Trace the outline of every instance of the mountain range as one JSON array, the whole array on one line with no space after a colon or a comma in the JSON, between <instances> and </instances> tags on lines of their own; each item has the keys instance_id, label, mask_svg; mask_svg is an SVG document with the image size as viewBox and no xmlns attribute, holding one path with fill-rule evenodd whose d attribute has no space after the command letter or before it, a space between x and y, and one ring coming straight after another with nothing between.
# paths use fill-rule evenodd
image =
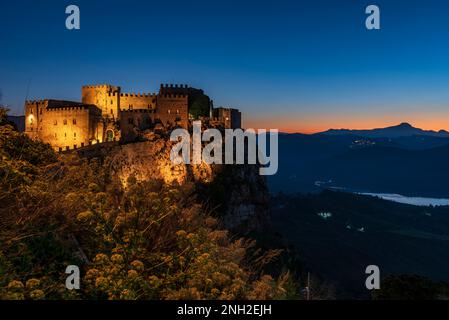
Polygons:
<instances>
[{"instance_id":1,"label":"mountain range","mask_svg":"<svg viewBox=\"0 0 449 320\"><path fill-rule=\"evenodd\" d=\"M271 192L298 193L320 192L325 188L342 188L353 191L379 193L394 193L410 196L433 197L449 198L449 133L445 131L428 131L413 127L409 124L404 123L397 126L368 130L329 130L325 132L310 135L302 134L284 134L279 136L279 169L277 174L268 178Z\"/></svg>"},{"instance_id":2,"label":"mountain range","mask_svg":"<svg viewBox=\"0 0 449 320\"><path fill-rule=\"evenodd\" d=\"M449 137L449 132L445 130L436 131L430 130L425 130L418 128L412 126L411 124L405 122L398 125L384 128L379 128L367 130L336 129L331 129L317 134L332 135L353 135L362 137L375 138L396 138L400 137L421 136L444 137L445 138Z\"/></svg>"}]
</instances>

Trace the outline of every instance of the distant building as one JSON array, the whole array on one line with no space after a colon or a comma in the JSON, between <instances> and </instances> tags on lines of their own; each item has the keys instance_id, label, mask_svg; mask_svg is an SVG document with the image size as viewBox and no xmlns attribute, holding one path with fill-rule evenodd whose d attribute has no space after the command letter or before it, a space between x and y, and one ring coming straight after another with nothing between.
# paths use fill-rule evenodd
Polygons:
<instances>
[{"instance_id":1,"label":"distant building","mask_svg":"<svg viewBox=\"0 0 449 320\"><path fill-rule=\"evenodd\" d=\"M137 136L139 131L156 127L167 129L177 127L188 128L193 117L188 110L199 96L206 102L207 115L211 114L224 128L241 128L241 115L238 110L229 108L221 108L213 109L212 103L202 90L189 87L185 85L161 85L158 94L149 94L122 93L120 87L106 84L104 85L82 86L81 102L48 99L36 101L26 101L25 106L25 133L33 138L42 140L52 145L55 149L60 151L79 148L92 144L110 141L133 141Z\"/></svg>"},{"instance_id":2,"label":"distant building","mask_svg":"<svg viewBox=\"0 0 449 320\"><path fill-rule=\"evenodd\" d=\"M232 108L218 107L220 108L214 108L212 112L214 118L218 119L218 121L222 122L225 128L235 129L240 128L241 128L241 113L239 110Z\"/></svg>"}]
</instances>

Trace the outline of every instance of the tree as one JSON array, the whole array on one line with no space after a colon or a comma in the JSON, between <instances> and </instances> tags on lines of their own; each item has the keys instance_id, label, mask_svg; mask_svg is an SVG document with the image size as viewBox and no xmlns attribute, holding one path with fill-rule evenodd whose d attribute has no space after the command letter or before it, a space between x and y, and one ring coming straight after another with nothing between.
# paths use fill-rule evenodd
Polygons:
<instances>
[{"instance_id":1,"label":"tree","mask_svg":"<svg viewBox=\"0 0 449 320\"><path fill-rule=\"evenodd\" d=\"M210 99L207 95L201 94L193 97L189 109L189 113L196 119L203 116L205 117L209 116L210 106Z\"/></svg>"}]
</instances>

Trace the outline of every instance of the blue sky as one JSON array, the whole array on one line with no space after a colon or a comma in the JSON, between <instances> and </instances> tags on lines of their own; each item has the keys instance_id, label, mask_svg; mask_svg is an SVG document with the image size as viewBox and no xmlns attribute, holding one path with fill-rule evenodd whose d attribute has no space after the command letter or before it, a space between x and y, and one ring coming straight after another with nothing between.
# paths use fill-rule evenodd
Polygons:
<instances>
[{"instance_id":1,"label":"blue sky","mask_svg":"<svg viewBox=\"0 0 449 320\"><path fill-rule=\"evenodd\" d=\"M449 1L402 0L386 1L345 0L283 1L220 1L136 1L22 1L0 3L0 87L4 103L10 106L12 113L21 114L24 99L56 98L79 100L82 84L113 83L130 92L155 92L160 83L185 83L202 88L214 99L216 105L230 105L242 109L246 126L278 128L282 130L311 132L331 127L372 127L408 121L422 127L438 129L444 126L449 113ZM81 30L71 32L65 28L65 7L70 4L79 5L81 13ZM365 7L370 4L379 5L381 12L381 30L369 31L365 29Z\"/></svg>"}]
</instances>

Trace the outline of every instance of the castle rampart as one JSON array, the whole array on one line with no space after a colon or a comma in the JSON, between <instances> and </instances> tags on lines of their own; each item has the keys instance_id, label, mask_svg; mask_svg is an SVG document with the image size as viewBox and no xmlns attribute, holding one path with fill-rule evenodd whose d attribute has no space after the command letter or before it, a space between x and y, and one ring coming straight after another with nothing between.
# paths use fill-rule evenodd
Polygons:
<instances>
[{"instance_id":1,"label":"castle rampart","mask_svg":"<svg viewBox=\"0 0 449 320\"><path fill-rule=\"evenodd\" d=\"M158 123L167 129L178 126L187 128L191 117L188 110L197 97L207 99L212 116L212 104L209 98L203 94L203 90L192 88L187 85L167 84L161 84L158 93L122 93L120 87L107 84L100 85L88 85L82 86L81 95L81 102L49 99L26 101L25 106L25 131L30 137L42 140L49 143L57 150L66 150L109 141L131 141L136 138L141 131L154 127ZM227 128L239 127L241 114L238 110L230 108L218 108L213 111L214 121L220 122Z\"/></svg>"}]
</instances>

